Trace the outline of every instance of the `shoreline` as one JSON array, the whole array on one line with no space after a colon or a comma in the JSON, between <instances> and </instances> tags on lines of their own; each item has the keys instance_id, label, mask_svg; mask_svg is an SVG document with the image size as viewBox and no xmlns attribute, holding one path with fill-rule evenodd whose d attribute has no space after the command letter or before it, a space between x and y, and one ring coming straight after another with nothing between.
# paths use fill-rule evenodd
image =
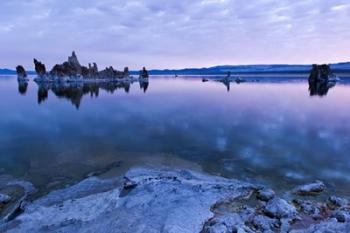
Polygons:
<instances>
[{"instance_id":1,"label":"shoreline","mask_svg":"<svg viewBox=\"0 0 350 233\"><path fill-rule=\"evenodd\" d=\"M339 231L350 228L350 209L349 202L345 199L332 196L325 199L317 197L327 188L321 181L297 187L277 196L274 191L265 186L253 184L233 179L229 179L187 169L163 167L158 168L152 167L135 167L130 169L123 175L105 179L92 176L66 188L56 190L31 202L23 200L17 206L16 214L13 218L0 223L0 231L9 232L48 232L52 231L73 232L85 232L103 229L107 232L132 232L236 232L267 232L284 232L288 230L292 232L311 232L315 229L319 230L332 228Z\"/></svg>"}]
</instances>

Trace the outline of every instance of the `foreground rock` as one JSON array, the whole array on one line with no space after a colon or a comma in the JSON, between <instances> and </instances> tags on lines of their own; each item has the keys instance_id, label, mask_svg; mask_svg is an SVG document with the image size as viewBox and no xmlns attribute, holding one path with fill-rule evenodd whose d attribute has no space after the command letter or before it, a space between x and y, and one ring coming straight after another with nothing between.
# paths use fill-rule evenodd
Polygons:
<instances>
[{"instance_id":1,"label":"foreground rock","mask_svg":"<svg viewBox=\"0 0 350 233\"><path fill-rule=\"evenodd\" d=\"M275 192L271 189L265 188L267 189L262 189L257 192L257 199L264 201L268 201L275 197Z\"/></svg>"},{"instance_id":2,"label":"foreground rock","mask_svg":"<svg viewBox=\"0 0 350 233\"><path fill-rule=\"evenodd\" d=\"M311 195L315 195L319 194L325 190L326 188L326 187L323 182L319 181L316 181L316 182L299 186L294 189L293 192L298 195L306 196Z\"/></svg>"},{"instance_id":3,"label":"foreground rock","mask_svg":"<svg viewBox=\"0 0 350 233\"><path fill-rule=\"evenodd\" d=\"M125 232L197 232L208 233L218 232L222 233L233 232L340 232L350 228L349 217L349 206L346 200L334 197L329 198L326 202L320 202L313 200L286 200L276 196L274 192L263 187L220 177L211 176L188 170L163 168L159 169L149 168L135 168L128 171L124 177L119 177L107 180L91 177L71 187L55 191L33 202L23 206L23 213L16 218L1 225L0 232Z\"/></svg>"},{"instance_id":4,"label":"foreground rock","mask_svg":"<svg viewBox=\"0 0 350 233\"><path fill-rule=\"evenodd\" d=\"M233 180L209 176L186 170L151 169L137 168L126 173L125 180L118 178L107 181L100 180L94 177L89 178L74 186L66 189L56 191L26 206L23 214L19 215L15 220L5 224L1 230L9 232L101 232L101 228L106 232L192 232L200 232L205 221L214 215L209 209L217 202L222 199L236 198L247 194L254 186Z\"/></svg>"},{"instance_id":5,"label":"foreground rock","mask_svg":"<svg viewBox=\"0 0 350 233\"><path fill-rule=\"evenodd\" d=\"M0 193L0 204L4 204L8 203L11 199L11 197L9 195L3 194Z\"/></svg>"},{"instance_id":6,"label":"foreground rock","mask_svg":"<svg viewBox=\"0 0 350 233\"><path fill-rule=\"evenodd\" d=\"M17 179L9 175L2 174L0 177L0 191L1 189L0 198L0 226L2 222L11 220L17 216L22 210L23 205L26 203L28 196L36 192L35 187L29 182L22 180ZM1 227L0 230L1 233Z\"/></svg>"}]
</instances>

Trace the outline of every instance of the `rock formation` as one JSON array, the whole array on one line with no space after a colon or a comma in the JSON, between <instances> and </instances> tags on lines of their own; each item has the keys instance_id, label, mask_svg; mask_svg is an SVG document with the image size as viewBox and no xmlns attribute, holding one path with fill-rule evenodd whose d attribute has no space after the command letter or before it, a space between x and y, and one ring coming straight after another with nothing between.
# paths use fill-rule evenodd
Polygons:
<instances>
[{"instance_id":1,"label":"rock formation","mask_svg":"<svg viewBox=\"0 0 350 233\"><path fill-rule=\"evenodd\" d=\"M318 65L314 64L310 73L309 80L309 88L310 96L318 95L319 96L326 96L330 88L334 87L337 81L336 77L332 72L329 65L323 64L325 65Z\"/></svg>"},{"instance_id":2,"label":"rock formation","mask_svg":"<svg viewBox=\"0 0 350 233\"><path fill-rule=\"evenodd\" d=\"M143 68L140 72L140 78L144 78L145 79L149 78L149 76L148 72L144 66Z\"/></svg>"},{"instance_id":3,"label":"rock formation","mask_svg":"<svg viewBox=\"0 0 350 233\"><path fill-rule=\"evenodd\" d=\"M331 71L330 66L325 64L321 65L314 64L310 73L309 80L309 82L328 82Z\"/></svg>"},{"instance_id":4,"label":"rock formation","mask_svg":"<svg viewBox=\"0 0 350 233\"><path fill-rule=\"evenodd\" d=\"M26 78L27 76L26 70L25 70L23 66L20 65L19 64L16 68L17 75L19 80L22 80Z\"/></svg>"},{"instance_id":5,"label":"rock formation","mask_svg":"<svg viewBox=\"0 0 350 233\"><path fill-rule=\"evenodd\" d=\"M97 78L98 76L98 68L96 63L93 63L92 67L90 62L88 65L88 77L93 78Z\"/></svg>"},{"instance_id":6,"label":"rock formation","mask_svg":"<svg viewBox=\"0 0 350 233\"><path fill-rule=\"evenodd\" d=\"M44 64L34 58L34 60L35 70L38 75L38 76L42 77L46 75L46 68Z\"/></svg>"},{"instance_id":7,"label":"rock formation","mask_svg":"<svg viewBox=\"0 0 350 233\"><path fill-rule=\"evenodd\" d=\"M35 69L39 77L36 81L66 81L66 77L70 81L80 80L81 78L86 79L95 79L114 80L119 79L126 78L130 76L128 67L124 67L124 71L120 71L116 70L111 66L99 72L96 62L91 65L89 62L88 67L81 65L75 52L73 51L70 57L69 56L67 61L63 62L62 64L58 64L54 65L50 72L47 75L45 65L38 61L39 60L34 59Z\"/></svg>"},{"instance_id":8,"label":"rock formation","mask_svg":"<svg viewBox=\"0 0 350 233\"><path fill-rule=\"evenodd\" d=\"M73 51L71 56L68 57L68 64L70 65L72 72L73 75L77 75L82 74L82 68L75 53L75 51Z\"/></svg>"},{"instance_id":9,"label":"rock formation","mask_svg":"<svg viewBox=\"0 0 350 233\"><path fill-rule=\"evenodd\" d=\"M100 232L102 228L104 232L140 232L153 232L186 233L199 232L203 233L224 232L287 232L294 233L329 232L349 232L350 226L350 208L348 200L332 196L328 198L320 199L309 197L300 198L291 194L279 196L265 187L251 184L232 179L212 176L190 170L163 168L133 168L120 177L105 179L90 177L70 187L53 191L45 196L24 205L20 205L16 216L0 224L0 232L14 233L19 232ZM301 186L295 189L309 187L314 190L320 183Z\"/></svg>"},{"instance_id":10,"label":"rock formation","mask_svg":"<svg viewBox=\"0 0 350 233\"><path fill-rule=\"evenodd\" d=\"M129 69L130 68L126 67L124 69L124 75L125 77L129 77L130 73L129 74Z\"/></svg>"}]
</instances>

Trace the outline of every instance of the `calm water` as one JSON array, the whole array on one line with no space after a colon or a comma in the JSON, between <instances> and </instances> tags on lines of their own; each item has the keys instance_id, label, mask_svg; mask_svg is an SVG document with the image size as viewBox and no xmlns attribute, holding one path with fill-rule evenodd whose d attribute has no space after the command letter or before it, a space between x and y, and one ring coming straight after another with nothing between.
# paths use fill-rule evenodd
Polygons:
<instances>
[{"instance_id":1,"label":"calm water","mask_svg":"<svg viewBox=\"0 0 350 233\"><path fill-rule=\"evenodd\" d=\"M164 164L197 168L201 167L206 172L268 184L278 189L290 188L297 184L317 179L325 181L331 188L332 192L350 196L350 85L339 84L327 91L321 91L322 96L310 96L307 82L295 80L291 81L231 84L229 92L222 83L214 82L202 83L201 78L177 78L155 77L150 80L149 86L140 86L138 82L128 86L86 86L80 89L72 88L46 90L50 87L40 87L31 80L27 86L19 86L15 77L1 77L0 78L0 172L7 173L29 180L42 189L49 189L81 179L91 172L108 167L116 173L124 171L131 166L146 164Z\"/></svg>"}]
</instances>

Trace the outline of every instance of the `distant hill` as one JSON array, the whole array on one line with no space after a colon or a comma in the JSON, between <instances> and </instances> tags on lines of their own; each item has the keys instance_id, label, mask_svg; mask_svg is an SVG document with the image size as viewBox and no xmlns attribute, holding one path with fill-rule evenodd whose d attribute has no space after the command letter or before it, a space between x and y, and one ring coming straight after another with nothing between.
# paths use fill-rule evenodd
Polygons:
<instances>
[{"instance_id":1,"label":"distant hill","mask_svg":"<svg viewBox=\"0 0 350 233\"><path fill-rule=\"evenodd\" d=\"M4 68L6 69L1 69L0 67L0 75L16 75L16 71L14 70L8 69ZM29 75L33 75L36 74L35 71L27 71L27 72Z\"/></svg>"},{"instance_id":2,"label":"distant hill","mask_svg":"<svg viewBox=\"0 0 350 233\"><path fill-rule=\"evenodd\" d=\"M280 73L297 74L308 73L311 69L311 65L298 65L276 64L270 65L227 65L217 66L206 68L196 68L174 69L169 69L159 70L155 69L148 72L152 75L217 75L224 74L230 72L233 74L269 74ZM331 64L331 68L336 72L345 73L350 73L350 62L346 62L340 63ZM16 74L15 70L5 69L0 69L0 75L9 75ZM35 74L35 71L28 71L28 74ZM132 74L138 74L138 71L131 71Z\"/></svg>"},{"instance_id":3,"label":"distant hill","mask_svg":"<svg viewBox=\"0 0 350 233\"><path fill-rule=\"evenodd\" d=\"M154 75L176 75L174 74L181 75L215 75L224 74L230 72L233 74L263 74L286 73L293 74L293 73L297 74L308 73L311 69L311 65L293 65L281 64L279 65L239 65L235 66L231 65L216 66L207 68L190 68L175 70L150 70L150 73ZM331 67L334 72L350 72L350 62L342 63L332 64Z\"/></svg>"},{"instance_id":4,"label":"distant hill","mask_svg":"<svg viewBox=\"0 0 350 233\"><path fill-rule=\"evenodd\" d=\"M3 75L11 75L16 74L16 71L8 69L0 69L0 74Z\"/></svg>"}]
</instances>

